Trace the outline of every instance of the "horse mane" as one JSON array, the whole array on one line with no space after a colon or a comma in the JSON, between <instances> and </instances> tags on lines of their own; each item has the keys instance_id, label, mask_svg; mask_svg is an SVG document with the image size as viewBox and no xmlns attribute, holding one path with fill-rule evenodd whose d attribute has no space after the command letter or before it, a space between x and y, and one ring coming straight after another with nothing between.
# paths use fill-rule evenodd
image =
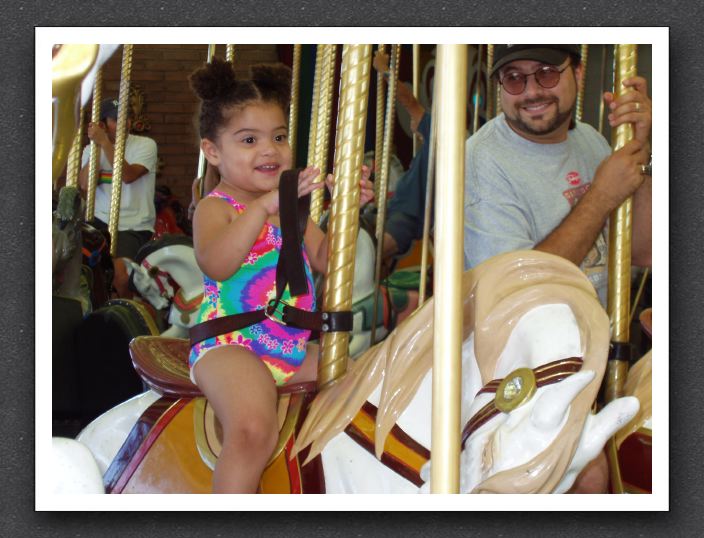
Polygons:
<instances>
[{"instance_id":1,"label":"horse mane","mask_svg":"<svg viewBox=\"0 0 704 538\"><path fill-rule=\"evenodd\" d=\"M578 322L584 353L584 369L595 370L595 378L572 403L567 422L560 435L547 449L523 466L498 473L477 487L478 492L505 491L551 491L559 482L574 454L584 421L598 390L604 370L609 338L608 319L600 305L590 282L576 266L560 257L532 250L511 252L497 256L464 273L462 280L463 314L463 341L474 331L476 356L483 384L493 379L495 366L516 322L531 309L544 304L565 303L571 307ZM384 341L371 348L351 364L345 376L322 391L313 402L294 446L294 453L311 444L307 462L321 452L327 442L344 430L374 389L383 381L377 415L375 446L377 457L381 455L386 437L414 395L423 378L432 366L433 322L434 302L432 298L392 332Z\"/></svg>"},{"instance_id":2,"label":"horse mane","mask_svg":"<svg viewBox=\"0 0 704 538\"><path fill-rule=\"evenodd\" d=\"M167 246L182 245L193 247L193 239L189 236L181 234L164 234L159 237L146 243L140 248L135 257L134 263L141 264L143 260L156 251Z\"/></svg>"}]
</instances>

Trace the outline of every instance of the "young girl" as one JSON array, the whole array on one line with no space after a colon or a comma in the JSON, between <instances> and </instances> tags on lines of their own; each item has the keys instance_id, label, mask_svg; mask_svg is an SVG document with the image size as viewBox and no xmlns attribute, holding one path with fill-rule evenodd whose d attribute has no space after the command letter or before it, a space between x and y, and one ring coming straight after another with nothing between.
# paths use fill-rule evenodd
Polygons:
<instances>
[{"instance_id":1,"label":"young girl","mask_svg":"<svg viewBox=\"0 0 704 538\"><path fill-rule=\"evenodd\" d=\"M292 157L287 137L287 113L290 91L290 70L284 65L251 67L251 80L237 80L231 63L217 59L191 74L191 86L201 100L200 121L201 147L208 162L219 170L220 181L215 189L197 205L193 221L194 248L197 261L204 275L204 295L198 322L263 308L276 296L275 272L281 245L278 184L281 173L291 167ZM317 374L317 346L307 345L310 332L265 320L245 328L207 339L194 345L189 356L192 377L212 405L223 429L223 445L213 476L213 492L254 493L277 440L276 386L314 380ZM304 234L304 258L309 293L292 298L287 289L282 298L287 304L309 311L316 309L311 268L325 274L327 262L327 241L321 230L309 219ZM312 181L320 174L318 169L308 166L299 174L298 197L303 196L324 185ZM360 204L364 204L373 196L368 169L364 166L362 173Z\"/></svg>"}]
</instances>

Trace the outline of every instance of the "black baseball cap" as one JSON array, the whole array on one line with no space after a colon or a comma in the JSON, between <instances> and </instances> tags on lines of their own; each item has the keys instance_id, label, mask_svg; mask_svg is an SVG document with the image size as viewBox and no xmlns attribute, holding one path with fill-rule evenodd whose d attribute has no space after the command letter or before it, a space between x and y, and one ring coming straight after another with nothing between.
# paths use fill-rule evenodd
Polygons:
<instances>
[{"instance_id":1,"label":"black baseball cap","mask_svg":"<svg viewBox=\"0 0 704 538\"><path fill-rule=\"evenodd\" d=\"M113 118L111 119L117 120L118 112L118 107L119 101L116 99L106 99L101 102L100 115L100 121L103 122L108 118Z\"/></svg>"},{"instance_id":2,"label":"black baseball cap","mask_svg":"<svg viewBox=\"0 0 704 538\"><path fill-rule=\"evenodd\" d=\"M558 65L565 61L568 55L573 55L581 59L581 55L580 46L575 44L556 44L548 45L542 44L538 45L534 44L519 44L517 45L496 45L494 51L494 62L490 76L492 76L503 66L515 60L531 60L553 65Z\"/></svg>"}]
</instances>

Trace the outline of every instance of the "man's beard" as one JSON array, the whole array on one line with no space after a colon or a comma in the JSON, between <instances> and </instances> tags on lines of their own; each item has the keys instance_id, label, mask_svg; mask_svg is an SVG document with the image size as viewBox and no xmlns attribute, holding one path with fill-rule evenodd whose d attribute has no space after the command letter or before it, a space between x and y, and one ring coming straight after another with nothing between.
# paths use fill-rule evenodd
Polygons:
<instances>
[{"instance_id":1,"label":"man's beard","mask_svg":"<svg viewBox=\"0 0 704 538\"><path fill-rule=\"evenodd\" d=\"M550 123L544 127L539 128L535 128L521 119L520 112L517 113L515 118L511 117L507 114L505 115L507 122L511 125L513 129L533 135L539 136L549 134L555 131L566 121L572 117L574 107L574 103L565 111L559 111L559 100L555 99L553 102L556 104L558 111ZM525 106L545 101L537 99L530 101L525 101L520 105Z\"/></svg>"}]
</instances>

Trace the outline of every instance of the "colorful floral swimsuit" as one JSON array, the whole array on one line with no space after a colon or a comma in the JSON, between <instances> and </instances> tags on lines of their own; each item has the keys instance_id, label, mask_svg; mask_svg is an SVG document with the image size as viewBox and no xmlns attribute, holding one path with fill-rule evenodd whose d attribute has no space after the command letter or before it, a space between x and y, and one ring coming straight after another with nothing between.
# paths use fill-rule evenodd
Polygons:
<instances>
[{"instance_id":1,"label":"colorful floral swimsuit","mask_svg":"<svg viewBox=\"0 0 704 538\"><path fill-rule=\"evenodd\" d=\"M265 308L269 301L276 298L276 268L282 244L281 229L266 222L239 271L224 281L215 281L204 275L204 294L198 317L198 322L234 314ZM300 367L306 355L306 345L311 331L287 326L266 319L261 322L242 329L205 340L193 346L189 356L189 364L193 380L193 365L210 349L224 345L238 345L253 351L268 367L277 385L283 385ZM297 297L291 297L287 286L281 301L301 309L311 311L315 309L314 285L309 261L304 249L303 254L308 285L308 293ZM208 196L220 198L231 204L240 215L245 210L245 206L221 191L212 191Z\"/></svg>"}]
</instances>

